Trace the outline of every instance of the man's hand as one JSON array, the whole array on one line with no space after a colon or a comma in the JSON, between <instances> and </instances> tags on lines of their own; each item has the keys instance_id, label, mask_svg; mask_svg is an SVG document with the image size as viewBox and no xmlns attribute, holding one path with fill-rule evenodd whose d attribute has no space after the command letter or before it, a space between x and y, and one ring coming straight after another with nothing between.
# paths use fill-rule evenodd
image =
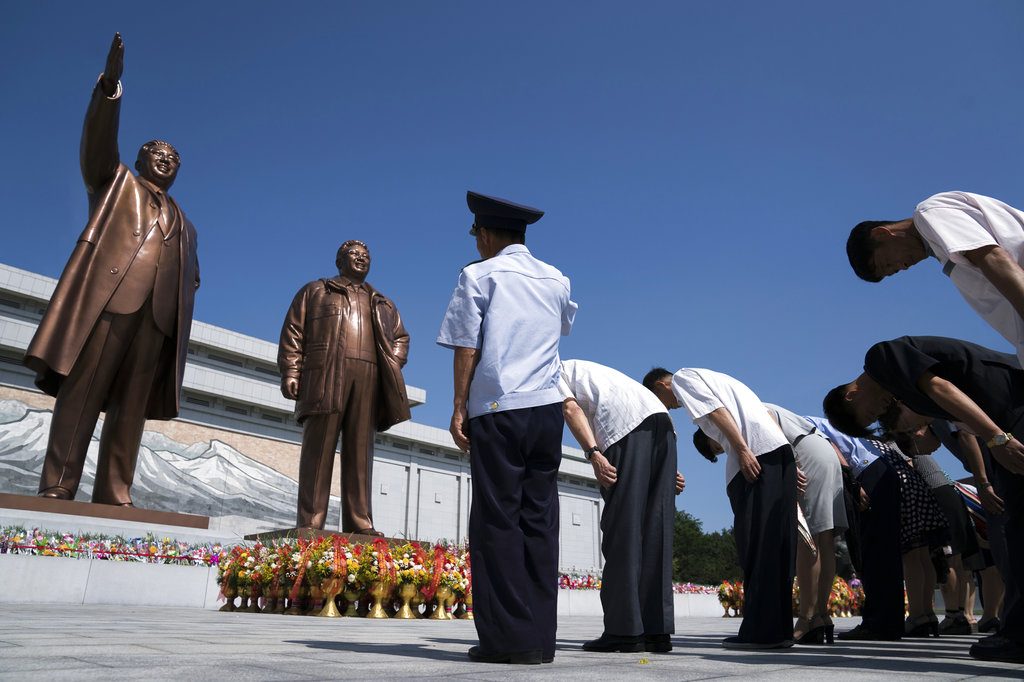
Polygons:
<instances>
[{"instance_id":1,"label":"man's hand","mask_svg":"<svg viewBox=\"0 0 1024 682\"><path fill-rule=\"evenodd\" d=\"M288 399L295 400L298 398L299 386L299 382L298 378L291 377L287 377L282 380L281 390L284 397Z\"/></svg>"},{"instance_id":2,"label":"man's hand","mask_svg":"<svg viewBox=\"0 0 1024 682\"><path fill-rule=\"evenodd\" d=\"M108 53L104 72L100 80L101 87L104 93L108 97L112 97L116 94L117 86L123 72L123 68L124 46L122 38L119 33L115 33L110 49Z\"/></svg>"},{"instance_id":3,"label":"man's hand","mask_svg":"<svg viewBox=\"0 0 1024 682\"><path fill-rule=\"evenodd\" d=\"M461 406L453 411L451 419L449 431L457 447L464 452L468 452L470 448L468 412L465 406Z\"/></svg>"},{"instance_id":4,"label":"man's hand","mask_svg":"<svg viewBox=\"0 0 1024 682\"><path fill-rule=\"evenodd\" d=\"M996 493L991 483L987 482L977 484L976 486L980 500L986 512L997 515L1003 513L1005 509L1004 502Z\"/></svg>"},{"instance_id":5,"label":"man's hand","mask_svg":"<svg viewBox=\"0 0 1024 682\"><path fill-rule=\"evenodd\" d=\"M801 496L805 494L807 489L808 480L804 472L798 466L796 470L797 474L797 488L798 492Z\"/></svg>"},{"instance_id":6,"label":"man's hand","mask_svg":"<svg viewBox=\"0 0 1024 682\"><path fill-rule=\"evenodd\" d=\"M1016 437L1002 445L990 448L993 458L1002 466L1014 474L1024 474L1024 446Z\"/></svg>"},{"instance_id":7,"label":"man's hand","mask_svg":"<svg viewBox=\"0 0 1024 682\"><path fill-rule=\"evenodd\" d=\"M755 455L749 449L745 449L738 452L741 472L748 483L752 483L756 481L761 472L761 467Z\"/></svg>"},{"instance_id":8,"label":"man's hand","mask_svg":"<svg viewBox=\"0 0 1024 682\"><path fill-rule=\"evenodd\" d=\"M617 482L617 469L606 459L602 453L595 451L591 456L590 460L594 470L595 476L602 487L606 488L610 488Z\"/></svg>"},{"instance_id":9,"label":"man's hand","mask_svg":"<svg viewBox=\"0 0 1024 682\"><path fill-rule=\"evenodd\" d=\"M864 512L870 509L871 505L870 497L863 488L860 488L860 492L859 499L857 502L857 507L859 511Z\"/></svg>"},{"instance_id":10,"label":"man's hand","mask_svg":"<svg viewBox=\"0 0 1024 682\"><path fill-rule=\"evenodd\" d=\"M684 490L685 486L685 479L683 475L677 470L675 480L675 494L678 495Z\"/></svg>"}]
</instances>

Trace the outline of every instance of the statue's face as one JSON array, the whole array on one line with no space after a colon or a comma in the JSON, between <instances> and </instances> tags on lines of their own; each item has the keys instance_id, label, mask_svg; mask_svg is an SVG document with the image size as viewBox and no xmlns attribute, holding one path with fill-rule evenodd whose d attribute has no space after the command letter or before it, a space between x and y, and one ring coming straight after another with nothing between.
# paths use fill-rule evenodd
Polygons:
<instances>
[{"instance_id":1,"label":"statue's face","mask_svg":"<svg viewBox=\"0 0 1024 682\"><path fill-rule=\"evenodd\" d=\"M155 145L150 147L140 149L135 168L143 178L164 189L168 188L173 184L180 165L180 157L174 148L168 145Z\"/></svg>"},{"instance_id":2,"label":"statue's face","mask_svg":"<svg viewBox=\"0 0 1024 682\"><path fill-rule=\"evenodd\" d=\"M371 258L368 250L359 245L352 245L343 252L339 268L340 273L352 279L361 280L367 276L370 268Z\"/></svg>"}]
</instances>

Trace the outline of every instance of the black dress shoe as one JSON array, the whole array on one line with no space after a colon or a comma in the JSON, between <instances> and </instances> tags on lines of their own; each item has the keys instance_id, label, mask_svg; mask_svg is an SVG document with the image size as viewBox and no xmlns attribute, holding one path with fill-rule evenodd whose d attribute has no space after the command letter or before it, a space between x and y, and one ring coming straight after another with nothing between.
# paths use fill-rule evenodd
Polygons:
<instances>
[{"instance_id":1,"label":"black dress shoe","mask_svg":"<svg viewBox=\"0 0 1024 682\"><path fill-rule=\"evenodd\" d=\"M980 660L997 661L1016 663L1024 663L1024 645L997 634L981 639L971 646L969 652L972 657Z\"/></svg>"},{"instance_id":2,"label":"black dress shoe","mask_svg":"<svg viewBox=\"0 0 1024 682\"><path fill-rule=\"evenodd\" d=\"M722 640L722 644L723 648L731 649L760 650L779 649L792 647L794 643L792 639L765 643L753 642L740 639L737 635Z\"/></svg>"},{"instance_id":3,"label":"black dress shoe","mask_svg":"<svg viewBox=\"0 0 1024 682\"><path fill-rule=\"evenodd\" d=\"M666 653L672 651L671 639L669 634L656 634L654 635L644 634L644 651L656 653Z\"/></svg>"},{"instance_id":4,"label":"black dress shoe","mask_svg":"<svg viewBox=\"0 0 1024 682\"><path fill-rule=\"evenodd\" d=\"M896 641L901 639L901 634L892 634L877 632L861 623L851 630L836 635L836 639L847 641Z\"/></svg>"},{"instance_id":5,"label":"black dress shoe","mask_svg":"<svg viewBox=\"0 0 1024 682\"><path fill-rule=\"evenodd\" d=\"M1000 627L1000 622L998 617L993 617L980 621L977 625L977 632L982 633L997 633Z\"/></svg>"},{"instance_id":6,"label":"black dress shoe","mask_svg":"<svg viewBox=\"0 0 1024 682\"><path fill-rule=\"evenodd\" d=\"M637 652L644 651L645 644L641 636L612 635L605 633L597 639L586 642L582 646L583 650L597 652Z\"/></svg>"},{"instance_id":7,"label":"black dress shoe","mask_svg":"<svg viewBox=\"0 0 1024 682\"><path fill-rule=\"evenodd\" d=\"M540 650L533 650L521 652L483 652L479 646L474 646L469 649L468 654L470 661L484 663L498 663L521 664L533 665L542 663L542 655Z\"/></svg>"}]
</instances>

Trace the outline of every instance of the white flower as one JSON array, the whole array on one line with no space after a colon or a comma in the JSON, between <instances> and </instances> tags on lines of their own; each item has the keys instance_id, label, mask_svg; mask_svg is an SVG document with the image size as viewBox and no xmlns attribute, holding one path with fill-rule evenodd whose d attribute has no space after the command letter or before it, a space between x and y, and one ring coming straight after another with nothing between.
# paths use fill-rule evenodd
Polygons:
<instances>
[{"instance_id":1,"label":"white flower","mask_svg":"<svg viewBox=\"0 0 1024 682\"><path fill-rule=\"evenodd\" d=\"M308 569L312 567L312 561L310 560L306 562L306 568Z\"/></svg>"},{"instance_id":2,"label":"white flower","mask_svg":"<svg viewBox=\"0 0 1024 682\"><path fill-rule=\"evenodd\" d=\"M347 579L349 583L351 583L355 582L355 575L351 574L349 574Z\"/></svg>"}]
</instances>

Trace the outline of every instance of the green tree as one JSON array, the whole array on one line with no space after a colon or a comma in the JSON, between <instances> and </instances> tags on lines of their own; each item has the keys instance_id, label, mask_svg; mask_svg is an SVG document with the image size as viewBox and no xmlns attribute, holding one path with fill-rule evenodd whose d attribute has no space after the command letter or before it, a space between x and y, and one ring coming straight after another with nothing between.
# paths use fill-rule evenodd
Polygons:
<instances>
[{"instance_id":1,"label":"green tree","mask_svg":"<svg viewBox=\"0 0 1024 682\"><path fill-rule=\"evenodd\" d=\"M676 510L674 526L673 575L675 581L714 585L726 579L732 580L743 577L738 564L735 543L731 529L725 529L708 534L703 531L702 523L687 512Z\"/></svg>"}]
</instances>

